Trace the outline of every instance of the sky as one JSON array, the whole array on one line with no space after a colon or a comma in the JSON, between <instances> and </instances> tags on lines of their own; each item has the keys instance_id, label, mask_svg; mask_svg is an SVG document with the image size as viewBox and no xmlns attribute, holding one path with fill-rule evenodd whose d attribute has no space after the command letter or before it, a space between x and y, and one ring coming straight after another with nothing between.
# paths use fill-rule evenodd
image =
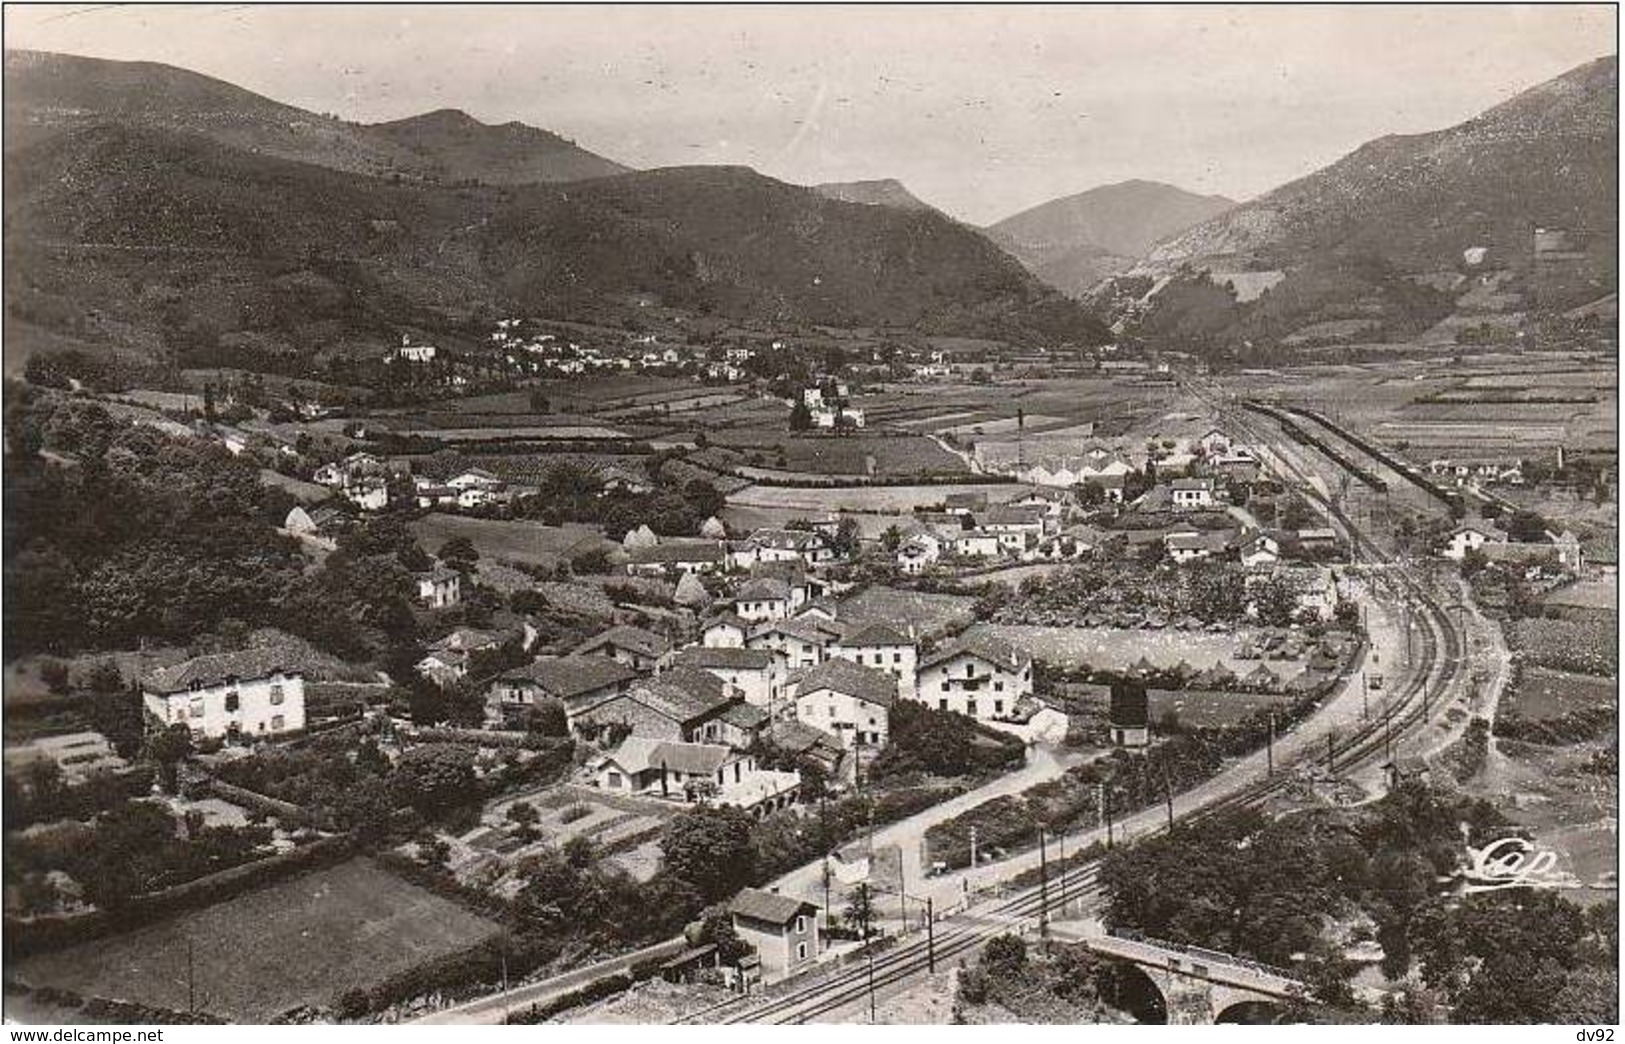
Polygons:
<instances>
[{"instance_id":1,"label":"sky","mask_svg":"<svg viewBox=\"0 0 1625 1044\"><path fill-rule=\"evenodd\" d=\"M957 218L984 225L1053 198L1136 177L1243 200L1326 165L1374 137L1449 127L1529 87L1617 49L1615 11L1606 5L1096 6L549 6L7 4L5 46L164 62L218 77L283 102L368 123L454 107L492 124L516 120L553 130L600 154L638 168L691 164L741 164L796 184L892 177Z\"/></svg>"}]
</instances>

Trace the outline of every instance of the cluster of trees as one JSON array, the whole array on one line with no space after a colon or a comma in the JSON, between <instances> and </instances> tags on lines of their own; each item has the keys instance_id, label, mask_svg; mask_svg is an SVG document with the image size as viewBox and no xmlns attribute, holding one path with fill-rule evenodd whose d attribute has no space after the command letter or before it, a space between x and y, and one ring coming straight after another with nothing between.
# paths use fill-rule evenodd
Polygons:
<instances>
[{"instance_id":1,"label":"cluster of trees","mask_svg":"<svg viewBox=\"0 0 1625 1044\"><path fill-rule=\"evenodd\" d=\"M571 522L602 525L608 538L619 540L629 531L645 524L659 535L694 536L706 519L721 512L725 504L723 495L713 485L701 479L666 481L661 456L656 454L647 468L652 488L647 493L623 489L605 490L601 479L591 471L569 462L556 463L538 478L539 495L520 502L516 509L521 515L553 526Z\"/></svg>"},{"instance_id":2,"label":"cluster of trees","mask_svg":"<svg viewBox=\"0 0 1625 1044\"><path fill-rule=\"evenodd\" d=\"M943 777L974 776L1001 771L1021 765L1025 756L1023 744L1014 737L986 729L967 716L956 712L935 709L913 700L901 700L893 706L889 721L888 745L868 767L871 780L919 774Z\"/></svg>"},{"instance_id":3,"label":"cluster of trees","mask_svg":"<svg viewBox=\"0 0 1625 1044\"><path fill-rule=\"evenodd\" d=\"M1109 925L1293 968L1314 984L1319 1001L1344 1008L1356 1004L1347 982L1353 970L1326 939L1331 920L1369 919L1384 953L1382 971L1396 981L1416 967L1426 991L1407 994L1384 1014L1397 1021L1453 1021L1467 1023L1610 1022L1617 1017L1612 974L1617 965L1616 911L1612 903L1587 911L1550 892L1515 890L1459 897L1446 885L1466 859L1465 844L1479 846L1515 831L1489 803L1444 796L1412 781L1356 816L1311 813L1276 822L1251 809L1223 813L1111 852L1102 869Z\"/></svg>"},{"instance_id":4,"label":"cluster of trees","mask_svg":"<svg viewBox=\"0 0 1625 1044\"><path fill-rule=\"evenodd\" d=\"M1017 591L990 589L978 607L978 613L1003 611L1050 623L1097 613L1161 614L1170 620L1190 616L1205 623L1241 621L1251 606L1262 624L1281 627L1292 623L1300 610L1301 592L1289 574L1250 579L1238 563L1213 560L1193 562L1175 567L1120 560L1109 562L1082 562L1055 573L1026 578Z\"/></svg>"},{"instance_id":5,"label":"cluster of trees","mask_svg":"<svg viewBox=\"0 0 1625 1044\"><path fill-rule=\"evenodd\" d=\"M53 878L53 870L65 873L77 887L77 897L104 909L119 909L130 899L260 858L271 831L263 826L205 826L196 812L177 820L166 807L152 802L131 800L116 804L87 823L63 822L44 830L8 837L4 872L8 889L16 887L25 910L49 913L64 897L64 884Z\"/></svg>"},{"instance_id":6,"label":"cluster of trees","mask_svg":"<svg viewBox=\"0 0 1625 1044\"><path fill-rule=\"evenodd\" d=\"M274 531L289 505L287 494L261 486L256 469L217 446L171 438L151 428L120 422L94 403L37 396L7 414L7 433L14 451L5 458L6 508L4 641L6 658L39 651L68 654L92 643L105 647L128 647L143 637L184 641L232 615L255 625L279 622L284 594L298 577L304 562L294 543ZM39 454L42 447L72 458L73 466L49 465Z\"/></svg>"}]
</instances>

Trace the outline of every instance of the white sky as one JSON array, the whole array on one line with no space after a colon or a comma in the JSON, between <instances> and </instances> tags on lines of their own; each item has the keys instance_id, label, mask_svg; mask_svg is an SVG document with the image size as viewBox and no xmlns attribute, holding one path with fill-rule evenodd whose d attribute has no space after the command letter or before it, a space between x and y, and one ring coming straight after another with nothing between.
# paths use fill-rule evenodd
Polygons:
<instances>
[{"instance_id":1,"label":"white sky","mask_svg":"<svg viewBox=\"0 0 1625 1044\"><path fill-rule=\"evenodd\" d=\"M1167 181L1194 191L1247 198L1328 163L1374 137L1446 127L1583 62L1616 51L1614 8L1603 5L955 7L907 6L635 7L18 5L5 7L5 46L170 63L215 76L290 104L369 122L450 106L492 123L515 119L556 131L610 158L638 167L701 163L744 164L793 183L896 177L927 201L971 222L987 223L1051 198L1130 178Z\"/></svg>"}]
</instances>

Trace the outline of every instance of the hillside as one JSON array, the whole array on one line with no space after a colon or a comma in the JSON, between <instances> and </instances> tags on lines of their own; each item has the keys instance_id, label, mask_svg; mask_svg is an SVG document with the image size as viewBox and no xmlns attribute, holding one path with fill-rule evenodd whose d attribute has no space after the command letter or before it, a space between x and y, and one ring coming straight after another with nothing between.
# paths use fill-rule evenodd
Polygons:
<instances>
[{"instance_id":1,"label":"hillside","mask_svg":"<svg viewBox=\"0 0 1625 1044\"><path fill-rule=\"evenodd\" d=\"M552 133L515 122L492 127L450 110L377 125L364 125L301 110L207 76L159 63L114 61L29 51L5 52L5 147L10 151L66 131L109 123L194 134L233 148L351 173L395 178L450 182L477 180L493 184L570 181L624 172L627 168L585 150Z\"/></svg>"},{"instance_id":2,"label":"hillside","mask_svg":"<svg viewBox=\"0 0 1625 1044\"><path fill-rule=\"evenodd\" d=\"M1096 188L1030 208L987 228L987 234L1047 283L1073 296L1081 295L1105 277L1132 267L1155 243L1235 206L1234 202L1222 196L1201 196L1167 184L1136 180Z\"/></svg>"},{"instance_id":3,"label":"hillside","mask_svg":"<svg viewBox=\"0 0 1625 1044\"><path fill-rule=\"evenodd\" d=\"M11 153L6 187L8 355L35 340L256 368L390 344L404 328L482 335L478 323L509 313L617 321L635 313L638 298L725 317L788 323L892 327L1035 342L1098 341L1104 330L1082 308L1044 287L975 232L937 214L843 204L740 168L675 168L552 186L468 187L398 184L245 152L193 135L126 125L65 130Z\"/></svg>"},{"instance_id":4,"label":"hillside","mask_svg":"<svg viewBox=\"0 0 1625 1044\"><path fill-rule=\"evenodd\" d=\"M876 206L884 206L907 211L931 210L935 209L915 196L900 182L894 179L879 179L862 181L824 183L813 186L813 191L832 200Z\"/></svg>"},{"instance_id":5,"label":"hillside","mask_svg":"<svg viewBox=\"0 0 1625 1044\"><path fill-rule=\"evenodd\" d=\"M1440 319L1431 308L1415 315L1397 315L1391 307L1397 280L1443 295L1454 327L1477 326L1484 315L1507 316L1494 322L1509 334L1523 312L1557 312L1611 292L1617 277L1617 59L1609 57L1584 65L1449 129L1371 141L1331 165L1156 244L1133 278L1156 280L1186 270L1211 273L1218 283L1248 272L1276 285L1251 305L1241 293L1240 312L1272 309L1269 336L1286 336L1307 326L1368 319L1389 336L1417 336L1420 325ZM1388 271L1387 290L1374 298L1358 279L1339 291L1334 273L1345 268ZM1280 299L1295 291L1308 273L1314 282L1311 308L1285 308ZM1535 263L1535 228L1561 230L1543 249L1540 265Z\"/></svg>"}]
</instances>

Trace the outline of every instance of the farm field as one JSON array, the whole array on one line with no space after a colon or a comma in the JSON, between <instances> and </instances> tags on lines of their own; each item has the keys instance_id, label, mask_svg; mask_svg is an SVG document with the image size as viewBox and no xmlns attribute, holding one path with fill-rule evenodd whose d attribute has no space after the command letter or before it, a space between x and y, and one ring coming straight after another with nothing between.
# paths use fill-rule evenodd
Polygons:
<instances>
[{"instance_id":1,"label":"farm field","mask_svg":"<svg viewBox=\"0 0 1625 1044\"><path fill-rule=\"evenodd\" d=\"M1219 663L1240 676L1254 669L1260 661L1241 660L1235 655L1249 635L1245 631L1223 634L1113 628L1079 628L977 623L971 632L991 634L1010 642L1039 659L1070 666L1087 665L1094 668L1115 670L1127 668L1144 659L1158 667L1173 668L1183 661L1203 671ZM1285 680L1298 673L1302 666L1293 661L1266 661L1266 665Z\"/></svg>"},{"instance_id":2,"label":"farm field","mask_svg":"<svg viewBox=\"0 0 1625 1044\"><path fill-rule=\"evenodd\" d=\"M842 621L862 624L883 623L892 626L913 624L919 637L939 635L972 623L975 600L971 596L910 591L873 585L856 595L840 600L839 617Z\"/></svg>"},{"instance_id":3,"label":"farm field","mask_svg":"<svg viewBox=\"0 0 1625 1044\"><path fill-rule=\"evenodd\" d=\"M1521 656L1526 664L1605 677L1616 677L1618 668L1617 619L1614 614L1598 614L1593 619L1579 620L1525 619L1515 621L1506 629L1507 640L1512 650Z\"/></svg>"},{"instance_id":4,"label":"farm field","mask_svg":"<svg viewBox=\"0 0 1625 1044\"><path fill-rule=\"evenodd\" d=\"M1258 711L1291 703L1291 695L1248 692L1149 689L1147 693L1149 718L1153 724L1165 722L1171 714L1181 726L1203 728L1235 725ZM1097 703L1103 712L1107 709L1109 698L1103 691L1097 700L1085 699L1086 703Z\"/></svg>"},{"instance_id":5,"label":"farm field","mask_svg":"<svg viewBox=\"0 0 1625 1044\"><path fill-rule=\"evenodd\" d=\"M1523 667L1518 672L1516 685L1508 692L1503 706L1532 721L1559 717L1570 712L1596 706L1608 706L1617 703L1617 683L1610 679L1540 667Z\"/></svg>"},{"instance_id":6,"label":"farm field","mask_svg":"<svg viewBox=\"0 0 1625 1044\"><path fill-rule=\"evenodd\" d=\"M986 492L991 503L1005 502L1018 498L1034 487L1016 483L965 484L832 488L795 488L752 485L728 496L728 504L746 507L785 509L790 508L817 512L840 511L888 513L894 514L910 512L915 508L941 504L947 494L959 492Z\"/></svg>"},{"instance_id":7,"label":"farm field","mask_svg":"<svg viewBox=\"0 0 1625 1044\"><path fill-rule=\"evenodd\" d=\"M521 439L546 440L601 439L633 438L633 434L625 429L594 425L567 425L554 427L526 425L499 427L424 428L400 429L394 433L402 436L431 438L445 441L468 442Z\"/></svg>"},{"instance_id":8,"label":"farm field","mask_svg":"<svg viewBox=\"0 0 1625 1044\"><path fill-rule=\"evenodd\" d=\"M812 515L822 513L808 508L768 508L727 505L720 516L731 534L744 535L758 528L781 528L791 521L806 520ZM867 540L878 540L888 528L895 525L901 528L913 522L913 515L906 513L885 514L864 512L844 515L857 523L860 538Z\"/></svg>"},{"instance_id":9,"label":"farm field","mask_svg":"<svg viewBox=\"0 0 1625 1044\"><path fill-rule=\"evenodd\" d=\"M31 986L51 985L84 995L128 1000L174 1010L187 1008L187 950L192 949L199 1008L238 1023L263 1023L302 1005L327 1005L346 989L373 985L424 962L474 946L500 931L496 924L390 874L363 857L327 869L315 871L125 934L30 958L7 970Z\"/></svg>"},{"instance_id":10,"label":"farm field","mask_svg":"<svg viewBox=\"0 0 1625 1044\"><path fill-rule=\"evenodd\" d=\"M552 527L528 521L491 520L433 512L411 523L410 529L427 551L435 552L447 541L456 537L467 537L483 557L488 556L522 564L551 566L574 550L586 550L596 546L609 546L597 526L575 525Z\"/></svg>"}]
</instances>

